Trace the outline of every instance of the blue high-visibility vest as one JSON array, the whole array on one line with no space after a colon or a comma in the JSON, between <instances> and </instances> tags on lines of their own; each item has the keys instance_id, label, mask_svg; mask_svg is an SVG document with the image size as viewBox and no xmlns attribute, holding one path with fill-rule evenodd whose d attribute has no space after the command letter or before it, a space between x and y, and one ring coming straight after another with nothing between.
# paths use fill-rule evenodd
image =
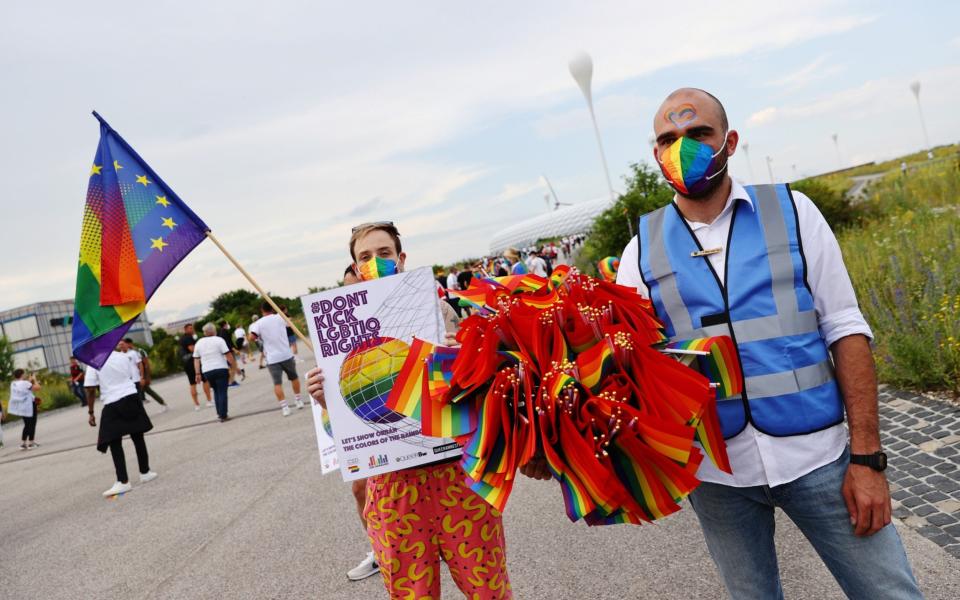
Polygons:
<instances>
[{"instance_id":1,"label":"blue high-visibility vest","mask_svg":"<svg viewBox=\"0 0 960 600\"><path fill-rule=\"evenodd\" d=\"M743 370L743 395L718 400L718 411L724 438L734 437L750 422L757 430L775 436L789 436L814 432L843 422L843 405L827 347L819 332L813 297L806 280L806 268L795 205L788 185L746 186L754 207L744 200L735 200L726 248L724 285L705 255L695 255L704 250L674 203L640 217L638 231L640 272L658 316L664 321L670 341L725 335L732 337Z\"/></svg>"}]
</instances>

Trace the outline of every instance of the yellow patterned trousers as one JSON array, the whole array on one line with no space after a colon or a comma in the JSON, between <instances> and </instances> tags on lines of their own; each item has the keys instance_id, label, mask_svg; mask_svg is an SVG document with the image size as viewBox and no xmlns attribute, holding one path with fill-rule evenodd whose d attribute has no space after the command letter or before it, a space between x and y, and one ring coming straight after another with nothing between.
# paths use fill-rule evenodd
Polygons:
<instances>
[{"instance_id":1,"label":"yellow patterned trousers","mask_svg":"<svg viewBox=\"0 0 960 600\"><path fill-rule=\"evenodd\" d=\"M505 544L500 513L469 489L462 470L455 462L404 470L368 478L365 513L370 541L391 599L404 600L432 600L440 598L440 560L446 561L454 582L469 600L508 599L512 596L506 565Z\"/></svg>"}]
</instances>

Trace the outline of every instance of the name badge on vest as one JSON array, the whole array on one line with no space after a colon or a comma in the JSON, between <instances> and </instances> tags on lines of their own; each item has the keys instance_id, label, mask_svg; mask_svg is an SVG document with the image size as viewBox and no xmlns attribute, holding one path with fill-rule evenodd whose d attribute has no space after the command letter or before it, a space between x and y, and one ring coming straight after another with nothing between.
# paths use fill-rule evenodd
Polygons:
<instances>
[{"instance_id":1,"label":"name badge on vest","mask_svg":"<svg viewBox=\"0 0 960 600\"><path fill-rule=\"evenodd\" d=\"M708 256L721 253L723 250L722 246L716 248L708 249L691 252L691 257L701 257Z\"/></svg>"}]
</instances>

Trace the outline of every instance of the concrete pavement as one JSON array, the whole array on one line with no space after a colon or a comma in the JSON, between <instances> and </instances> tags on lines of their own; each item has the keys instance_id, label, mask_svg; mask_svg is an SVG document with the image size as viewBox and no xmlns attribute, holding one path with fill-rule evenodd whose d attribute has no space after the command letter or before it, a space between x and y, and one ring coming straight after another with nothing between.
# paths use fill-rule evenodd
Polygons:
<instances>
[{"instance_id":1,"label":"concrete pavement","mask_svg":"<svg viewBox=\"0 0 960 600\"><path fill-rule=\"evenodd\" d=\"M41 449L21 453L16 447L20 424L5 427L7 445L0 453L0 597L8 599L188 598L192 599L273 598L361 599L386 597L379 577L352 584L344 575L367 551L348 487L336 474L321 478L309 409L284 418L279 415L266 372L252 368L246 383L230 389L231 421L219 424L212 408L193 412L183 375L154 385L173 407L167 414L147 403L156 428L147 438L152 467L161 475L156 481L138 486L132 444L124 442L134 490L117 500L105 500L99 494L114 481L112 462L94 450L95 431L87 426L85 410L74 407L41 416L37 427ZM591 528L567 522L557 484L521 480L505 513L510 572L517 599L725 598L692 511L686 510L656 525ZM838 587L796 528L780 515L777 539L787 598L842 598ZM910 528L899 527L916 573L928 598L960 598L960 562ZM459 597L448 575L443 576L446 597Z\"/></svg>"}]
</instances>

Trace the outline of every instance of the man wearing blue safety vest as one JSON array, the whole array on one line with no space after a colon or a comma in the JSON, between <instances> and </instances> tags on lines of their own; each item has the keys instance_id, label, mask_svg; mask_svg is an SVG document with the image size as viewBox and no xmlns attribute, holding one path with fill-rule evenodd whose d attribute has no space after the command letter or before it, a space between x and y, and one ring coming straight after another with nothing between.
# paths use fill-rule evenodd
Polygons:
<instances>
[{"instance_id":1,"label":"man wearing blue safety vest","mask_svg":"<svg viewBox=\"0 0 960 600\"><path fill-rule=\"evenodd\" d=\"M869 344L872 334L861 313L835 237L811 199L782 185L743 186L731 179L726 167L738 144L738 133L730 129L722 103L704 90L684 88L671 93L654 116L655 157L676 194L674 203L639 218L638 232L623 251L617 281L650 298L672 341L728 334L733 339L743 372L743 394L718 401L718 410L733 474L719 471L710 461L703 461L697 476L704 482L690 497L724 584L733 598L783 598L774 543L774 510L779 506L809 539L846 594L852 598L922 598L891 517L890 495L885 475L886 458L880 446L875 368Z\"/></svg>"}]
</instances>

